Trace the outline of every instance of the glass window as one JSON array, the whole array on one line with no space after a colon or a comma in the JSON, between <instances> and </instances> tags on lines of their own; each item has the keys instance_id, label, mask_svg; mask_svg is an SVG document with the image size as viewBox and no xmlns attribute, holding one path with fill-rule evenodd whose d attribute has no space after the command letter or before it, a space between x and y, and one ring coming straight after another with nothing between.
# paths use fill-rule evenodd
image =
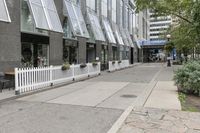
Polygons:
<instances>
[{"instance_id":1,"label":"glass window","mask_svg":"<svg viewBox=\"0 0 200 133\"><path fill-rule=\"evenodd\" d=\"M67 14L70 19L71 24L73 28L74 34L77 36L81 36L89 38L89 33L88 33L84 19L79 6L72 4L73 3L67 0L64 0L64 3L66 10L64 10L64 12L66 11L68 12L63 14Z\"/></svg>"},{"instance_id":2,"label":"glass window","mask_svg":"<svg viewBox=\"0 0 200 133\"><path fill-rule=\"evenodd\" d=\"M96 9L96 0L86 0L87 7L93 10L94 12Z\"/></svg>"},{"instance_id":3,"label":"glass window","mask_svg":"<svg viewBox=\"0 0 200 133\"><path fill-rule=\"evenodd\" d=\"M21 63L22 67L34 67L32 66L36 67L47 66L49 65L49 45L43 44L38 44L26 43L22 43L22 52Z\"/></svg>"},{"instance_id":4,"label":"glass window","mask_svg":"<svg viewBox=\"0 0 200 133\"><path fill-rule=\"evenodd\" d=\"M92 29L96 40L103 41L105 41L105 38L103 32L101 28L100 23L98 18L94 13L88 12L88 16L90 21L91 27Z\"/></svg>"},{"instance_id":5,"label":"glass window","mask_svg":"<svg viewBox=\"0 0 200 133\"><path fill-rule=\"evenodd\" d=\"M42 0L44 5L44 8L46 11L47 20L49 21L50 29L51 30L58 32L63 32L63 30L61 24L56 8L55 4L53 0Z\"/></svg>"},{"instance_id":6,"label":"glass window","mask_svg":"<svg viewBox=\"0 0 200 133\"><path fill-rule=\"evenodd\" d=\"M80 7L76 6L74 6L74 8L76 12L80 25L80 26L82 30L82 35L89 38L89 34L87 30L86 26L82 13L80 9Z\"/></svg>"},{"instance_id":7,"label":"glass window","mask_svg":"<svg viewBox=\"0 0 200 133\"><path fill-rule=\"evenodd\" d=\"M113 43L116 44L115 38L114 37L113 32L109 23L107 19L104 18L103 21L103 25L108 39L109 43Z\"/></svg>"},{"instance_id":8,"label":"glass window","mask_svg":"<svg viewBox=\"0 0 200 133\"><path fill-rule=\"evenodd\" d=\"M120 0L120 10L119 8L120 12L119 16L120 20L120 26L124 25L123 24L123 2L124 1Z\"/></svg>"},{"instance_id":9,"label":"glass window","mask_svg":"<svg viewBox=\"0 0 200 133\"><path fill-rule=\"evenodd\" d=\"M123 28L121 27L120 26L120 31L125 45L128 46L130 46L125 32Z\"/></svg>"},{"instance_id":10,"label":"glass window","mask_svg":"<svg viewBox=\"0 0 200 133\"><path fill-rule=\"evenodd\" d=\"M117 13L116 8L116 0L112 0L112 21L116 23L116 11Z\"/></svg>"},{"instance_id":11,"label":"glass window","mask_svg":"<svg viewBox=\"0 0 200 133\"><path fill-rule=\"evenodd\" d=\"M117 44L124 45L123 40L120 33L119 34L119 29L117 25L114 23L113 24L113 28L117 42L119 43Z\"/></svg>"},{"instance_id":12,"label":"glass window","mask_svg":"<svg viewBox=\"0 0 200 133\"><path fill-rule=\"evenodd\" d=\"M47 21L44 9L42 5L42 4L41 0L28 0L29 4L30 5L34 20L37 28L42 29L49 30L50 28Z\"/></svg>"},{"instance_id":13,"label":"glass window","mask_svg":"<svg viewBox=\"0 0 200 133\"><path fill-rule=\"evenodd\" d=\"M36 26L36 28L42 29L55 31L58 32L63 32L62 28L58 15L55 5L53 0L28 0L29 6L32 12L33 16Z\"/></svg>"},{"instance_id":14,"label":"glass window","mask_svg":"<svg viewBox=\"0 0 200 133\"><path fill-rule=\"evenodd\" d=\"M11 20L8 12L7 5L5 0L0 0L0 13L1 11L0 16L0 21L9 22L11 22Z\"/></svg>"},{"instance_id":15,"label":"glass window","mask_svg":"<svg viewBox=\"0 0 200 133\"><path fill-rule=\"evenodd\" d=\"M63 24L64 38L74 38L71 27L69 23L69 21L67 17L65 17Z\"/></svg>"},{"instance_id":16,"label":"glass window","mask_svg":"<svg viewBox=\"0 0 200 133\"><path fill-rule=\"evenodd\" d=\"M125 33L127 37L127 39L129 43L130 46L133 47L134 47L134 45L130 35L128 29L125 29Z\"/></svg>"},{"instance_id":17,"label":"glass window","mask_svg":"<svg viewBox=\"0 0 200 133\"><path fill-rule=\"evenodd\" d=\"M21 31L24 32L32 32L42 34L48 35L48 32L44 30L38 29L36 29L34 23L33 24L33 19L31 15L30 11L28 7L27 0L21 0Z\"/></svg>"},{"instance_id":18,"label":"glass window","mask_svg":"<svg viewBox=\"0 0 200 133\"><path fill-rule=\"evenodd\" d=\"M108 8L108 1L106 0L102 0L101 4L102 14L103 16L107 17L108 16L107 12Z\"/></svg>"}]
</instances>

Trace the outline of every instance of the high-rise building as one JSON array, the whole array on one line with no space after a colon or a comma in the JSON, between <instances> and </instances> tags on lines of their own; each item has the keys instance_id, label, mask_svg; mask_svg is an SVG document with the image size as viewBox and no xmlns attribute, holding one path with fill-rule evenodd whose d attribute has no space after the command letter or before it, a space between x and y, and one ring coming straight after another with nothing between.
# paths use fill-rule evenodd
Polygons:
<instances>
[{"instance_id":1,"label":"high-rise building","mask_svg":"<svg viewBox=\"0 0 200 133\"><path fill-rule=\"evenodd\" d=\"M172 23L172 17L170 16L160 16L154 15L156 14L152 11L149 13L151 14L150 17L150 41L155 42L153 41L157 42L155 41L160 42L158 41L163 42L167 39L165 39L166 37L166 33L168 29Z\"/></svg>"}]
</instances>

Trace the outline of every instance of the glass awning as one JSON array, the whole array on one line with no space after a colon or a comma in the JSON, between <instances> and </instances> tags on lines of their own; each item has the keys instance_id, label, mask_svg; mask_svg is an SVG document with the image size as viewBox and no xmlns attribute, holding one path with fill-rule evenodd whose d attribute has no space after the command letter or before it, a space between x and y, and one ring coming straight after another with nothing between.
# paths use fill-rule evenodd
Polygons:
<instances>
[{"instance_id":1,"label":"glass awning","mask_svg":"<svg viewBox=\"0 0 200 133\"><path fill-rule=\"evenodd\" d=\"M118 44L123 45L124 45L124 43L121 35L119 31L119 27L114 23L111 25L113 25L113 29L116 39L118 43Z\"/></svg>"},{"instance_id":2,"label":"glass awning","mask_svg":"<svg viewBox=\"0 0 200 133\"><path fill-rule=\"evenodd\" d=\"M138 48L141 49L141 47L139 43L138 39L136 35L134 35L134 39Z\"/></svg>"},{"instance_id":3,"label":"glass awning","mask_svg":"<svg viewBox=\"0 0 200 133\"><path fill-rule=\"evenodd\" d=\"M104 41L105 42L106 41L101 27L100 24L99 20L96 14L93 13L88 11L88 16L91 27L95 38L95 40L100 41Z\"/></svg>"},{"instance_id":4,"label":"glass awning","mask_svg":"<svg viewBox=\"0 0 200 133\"><path fill-rule=\"evenodd\" d=\"M5 0L0 0L0 21L8 22L12 22L11 21L8 10L7 5Z\"/></svg>"},{"instance_id":5,"label":"glass awning","mask_svg":"<svg viewBox=\"0 0 200 133\"><path fill-rule=\"evenodd\" d=\"M106 35L108 39L109 43L117 44L116 43L116 42L115 38L113 34L113 32L109 23L107 19L103 18L102 21L104 29L105 29Z\"/></svg>"},{"instance_id":6,"label":"glass awning","mask_svg":"<svg viewBox=\"0 0 200 133\"><path fill-rule=\"evenodd\" d=\"M85 22L80 8L78 5L74 5L71 1L67 0L64 0L64 15L69 17L69 19L71 23L73 31L75 36L80 36L84 37L89 38L89 34L87 30Z\"/></svg>"},{"instance_id":7,"label":"glass awning","mask_svg":"<svg viewBox=\"0 0 200 133\"><path fill-rule=\"evenodd\" d=\"M63 33L63 31L61 23L59 19L59 18L54 1L52 0L28 0L28 5L29 3L30 10L32 13L33 17L36 27L36 28L41 29L52 31L59 32Z\"/></svg>"},{"instance_id":8,"label":"glass awning","mask_svg":"<svg viewBox=\"0 0 200 133\"><path fill-rule=\"evenodd\" d=\"M126 29L125 28L125 33L127 37L127 39L129 43L130 46L133 47L134 47L134 45L128 30Z\"/></svg>"},{"instance_id":9,"label":"glass awning","mask_svg":"<svg viewBox=\"0 0 200 133\"><path fill-rule=\"evenodd\" d=\"M123 40L125 45L128 46L130 46L129 42L127 38L127 36L123 28L121 27L120 26L120 30L122 37Z\"/></svg>"}]
</instances>

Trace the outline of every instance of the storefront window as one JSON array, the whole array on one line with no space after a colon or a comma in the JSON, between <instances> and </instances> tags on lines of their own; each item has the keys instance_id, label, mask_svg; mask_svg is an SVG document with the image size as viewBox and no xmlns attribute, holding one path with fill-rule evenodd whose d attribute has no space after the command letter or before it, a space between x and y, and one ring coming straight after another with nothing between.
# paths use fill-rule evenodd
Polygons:
<instances>
[{"instance_id":1,"label":"storefront window","mask_svg":"<svg viewBox=\"0 0 200 133\"><path fill-rule=\"evenodd\" d=\"M112 48L113 56L113 60L117 60L117 47L113 46Z\"/></svg>"},{"instance_id":2,"label":"storefront window","mask_svg":"<svg viewBox=\"0 0 200 133\"><path fill-rule=\"evenodd\" d=\"M63 58L64 62L67 62L71 64L77 64L78 62L78 51L77 46L74 46L78 43L75 41L73 41L65 40L65 44L63 46Z\"/></svg>"},{"instance_id":3,"label":"storefront window","mask_svg":"<svg viewBox=\"0 0 200 133\"><path fill-rule=\"evenodd\" d=\"M36 44L26 43L22 43L22 56L21 61L22 67L34 67L32 66L36 67L47 66L49 65L49 45L43 44Z\"/></svg>"}]
</instances>

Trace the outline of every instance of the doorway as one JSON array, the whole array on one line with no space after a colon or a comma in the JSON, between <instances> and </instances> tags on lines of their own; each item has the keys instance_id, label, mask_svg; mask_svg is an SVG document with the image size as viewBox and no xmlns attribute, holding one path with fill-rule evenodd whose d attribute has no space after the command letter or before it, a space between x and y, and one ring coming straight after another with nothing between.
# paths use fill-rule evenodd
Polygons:
<instances>
[{"instance_id":1,"label":"doorway","mask_svg":"<svg viewBox=\"0 0 200 133\"><path fill-rule=\"evenodd\" d=\"M130 61L131 59L131 64L134 64L134 49L135 48L131 47L131 54Z\"/></svg>"}]
</instances>

